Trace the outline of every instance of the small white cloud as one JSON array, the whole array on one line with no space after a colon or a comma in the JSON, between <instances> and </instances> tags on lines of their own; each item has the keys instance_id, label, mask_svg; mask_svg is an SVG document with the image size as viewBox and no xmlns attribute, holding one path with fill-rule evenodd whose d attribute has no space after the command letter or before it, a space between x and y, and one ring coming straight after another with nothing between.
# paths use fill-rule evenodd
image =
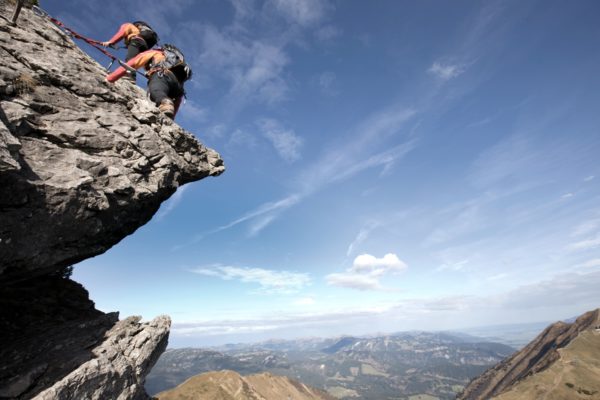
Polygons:
<instances>
[{"instance_id":1,"label":"small white cloud","mask_svg":"<svg viewBox=\"0 0 600 400\"><path fill-rule=\"evenodd\" d=\"M567 193L563 195L562 194L561 199L567 199L572 197L575 195L572 193Z\"/></svg>"},{"instance_id":2,"label":"small white cloud","mask_svg":"<svg viewBox=\"0 0 600 400\"><path fill-rule=\"evenodd\" d=\"M226 280L238 280L244 283L255 283L260 285L259 293L276 294L287 294L296 293L306 286L310 284L311 280L309 274L284 271L277 271L257 268L216 265L215 266L201 267L191 270L191 272L202 275L216 277Z\"/></svg>"},{"instance_id":3,"label":"small white cloud","mask_svg":"<svg viewBox=\"0 0 600 400\"><path fill-rule=\"evenodd\" d=\"M593 181L592 180L596 177L593 175L591 175L585 178L584 179L585 182Z\"/></svg>"},{"instance_id":4,"label":"small white cloud","mask_svg":"<svg viewBox=\"0 0 600 400\"><path fill-rule=\"evenodd\" d=\"M445 81L452 79L457 77L466 71L466 67L464 65L452 64L443 64L439 62L434 62L432 66L427 71L432 74Z\"/></svg>"},{"instance_id":5,"label":"small white cloud","mask_svg":"<svg viewBox=\"0 0 600 400\"><path fill-rule=\"evenodd\" d=\"M377 258L369 254L363 254L356 257L351 267L342 273L336 273L327 275L326 280L329 285L362 290L386 290L379 281L381 277L389 273L398 273L407 268L407 265L394 254L390 253L381 258Z\"/></svg>"},{"instance_id":6,"label":"small white cloud","mask_svg":"<svg viewBox=\"0 0 600 400\"><path fill-rule=\"evenodd\" d=\"M265 138L269 140L281 158L289 162L297 161L301 157L300 150L303 144L303 139L295 134L293 130L283 128L278 121L271 119L263 119L258 121L258 124Z\"/></svg>"},{"instance_id":7,"label":"small white cloud","mask_svg":"<svg viewBox=\"0 0 600 400\"><path fill-rule=\"evenodd\" d=\"M356 257L350 271L358 273L363 273L365 272L379 276L384 273L392 271L401 271L407 268L406 264L398 258L395 254L390 253L381 258L377 258L369 254L363 254Z\"/></svg>"}]
</instances>

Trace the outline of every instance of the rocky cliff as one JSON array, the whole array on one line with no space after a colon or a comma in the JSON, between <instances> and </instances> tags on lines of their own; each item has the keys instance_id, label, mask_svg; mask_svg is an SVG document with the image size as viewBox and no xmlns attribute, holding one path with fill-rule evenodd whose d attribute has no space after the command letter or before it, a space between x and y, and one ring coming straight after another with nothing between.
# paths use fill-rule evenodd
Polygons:
<instances>
[{"instance_id":1,"label":"rocky cliff","mask_svg":"<svg viewBox=\"0 0 600 400\"><path fill-rule=\"evenodd\" d=\"M484 373L470 382L458 399L465 400L485 400L494 398L499 400L534 399L540 398L549 399L600 399L600 309L584 313L571 324L560 322L551 325L523 349Z\"/></svg>"},{"instance_id":2,"label":"rocky cliff","mask_svg":"<svg viewBox=\"0 0 600 400\"><path fill-rule=\"evenodd\" d=\"M0 398L23 398L64 399L147 398L142 386L145 376L167 344L170 320L164 316L143 324L135 317L119 321L116 313L107 314L97 311L84 288L68 278L69 265L102 253L147 222L164 202L180 185L224 172L224 167L219 155L198 142L195 137L161 115L147 99L143 90L124 80L111 85L104 82L106 71L51 22L27 9L22 11L17 28L10 26L6 18L12 16L12 8L5 0L0 5L0 90L0 341Z\"/></svg>"}]
</instances>

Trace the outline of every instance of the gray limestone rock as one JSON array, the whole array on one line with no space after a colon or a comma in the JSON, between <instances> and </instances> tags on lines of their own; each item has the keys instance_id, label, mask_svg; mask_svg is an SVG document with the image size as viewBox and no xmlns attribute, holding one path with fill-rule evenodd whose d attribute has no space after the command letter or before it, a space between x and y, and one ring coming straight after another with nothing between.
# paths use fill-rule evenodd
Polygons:
<instances>
[{"instance_id":1,"label":"gray limestone rock","mask_svg":"<svg viewBox=\"0 0 600 400\"><path fill-rule=\"evenodd\" d=\"M23 9L18 28L0 24L0 221L0 281L16 280L46 273L104 252L150 219L161 204L182 184L222 173L224 166L218 154L202 145L196 138L159 113L142 89L125 80L110 84L104 81L107 72L59 29L46 19ZM1 15L8 15L10 11L5 5Z\"/></svg>"},{"instance_id":2,"label":"gray limestone rock","mask_svg":"<svg viewBox=\"0 0 600 400\"><path fill-rule=\"evenodd\" d=\"M148 397L143 387L145 376L166 348L169 330L171 322L169 316L160 316L147 323L139 323L140 317L130 317L117 323L106 335L105 340L91 352L94 357L80 366L55 384L33 398L37 400L51 400L84 399L96 400L109 399L147 399Z\"/></svg>"},{"instance_id":3,"label":"gray limestone rock","mask_svg":"<svg viewBox=\"0 0 600 400\"><path fill-rule=\"evenodd\" d=\"M10 26L7 20L13 14L10 2L0 0L0 344L0 398L39 399L147 399L143 386L145 377L167 344L170 320L165 316L143 323L131 317L119 322L117 313L105 314L95 309L84 288L69 279L64 269L75 263L104 252L150 220L161 204L183 184L223 173L224 167L219 154L201 144L195 137L161 114L140 88L125 80L112 84L105 82L106 71L46 18L35 15L30 9L22 9L17 27Z\"/></svg>"}]
</instances>

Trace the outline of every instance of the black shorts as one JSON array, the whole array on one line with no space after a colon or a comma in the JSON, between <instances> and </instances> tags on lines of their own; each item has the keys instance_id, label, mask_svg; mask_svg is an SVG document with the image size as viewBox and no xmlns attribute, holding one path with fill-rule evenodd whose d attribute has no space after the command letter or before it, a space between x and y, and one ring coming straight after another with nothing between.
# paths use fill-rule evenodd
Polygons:
<instances>
[{"instance_id":1,"label":"black shorts","mask_svg":"<svg viewBox=\"0 0 600 400\"><path fill-rule=\"evenodd\" d=\"M175 78L174 74L169 71L163 72L159 71L151 75L148 84L148 90L150 94L150 99L155 102L158 106L164 98L169 98L174 101L175 101L184 95L184 89L182 84Z\"/></svg>"}]
</instances>

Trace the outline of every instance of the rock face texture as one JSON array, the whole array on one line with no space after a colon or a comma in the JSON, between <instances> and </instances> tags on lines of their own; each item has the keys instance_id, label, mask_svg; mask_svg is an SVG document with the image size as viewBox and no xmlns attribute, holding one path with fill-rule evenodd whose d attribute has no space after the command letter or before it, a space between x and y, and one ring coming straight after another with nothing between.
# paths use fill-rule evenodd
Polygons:
<instances>
[{"instance_id":1,"label":"rock face texture","mask_svg":"<svg viewBox=\"0 0 600 400\"><path fill-rule=\"evenodd\" d=\"M277 376L269 373L256 374L243 377L236 372L224 370L224 371L205 373L192 377L174 389L160 393L156 397L160 400L173 400L177 399L202 400L283 400L287 399L302 400L335 400L336 398L323 391L316 389L286 377Z\"/></svg>"},{"instance_id":2,"label":"rock face texture","mask_svg":"<svg viewBox=\"0 0 600 400\"><path fill-rule=\"evenodd\" d=\"M95 309L85 289L68 278L68 266L102 253L150 220L161 204L183 184L223 173L224 165L218 153L202 145L196 138L162 115L146 98L145 92L130 82L120 81L113 85L103 82L107 72L45 17L36 16L30 9L23 9L16 28L7 24L13 10L8 1L0 1L0 341L0 398L83 399L129 399L148 398L143 388L144 378L167 344L170 321L166 316L142 324L137 317L118 321L117 313L105 314Z\"/></svg>"},{"instance_id":3,"label":"rock face texture","mask_svg":"<svg viewBox=\"0 0 600 400\"><path fill-rule=\"evenodd\" d=\"M548 327L526 347L470 382L458 399L466 400L503 399L501 400L534 398L555 399L575 399L579 398L600 399L600 308L582 315L572 324L558 322Z\"/></svg>"},{"instance_id":4,"label":"rock face texture","mask_svg":"<svg viewBox=\"0 0 600 400\"><path fill-rule=\"evenodd\" d=\"M149 220L161 204L182 184L220 173L225 169L218 154L202 145L192 136L158 112L155 106L146 99L145 91L122 79L113 85L104 82L106 71L85 53L48 20L24 8L17 27L0 26L0 208L2 223L0 227L0 279L7 281L45 274L103 252ZM4 2L3 16L11 12Z\"/></svg>"}]
</instances>

